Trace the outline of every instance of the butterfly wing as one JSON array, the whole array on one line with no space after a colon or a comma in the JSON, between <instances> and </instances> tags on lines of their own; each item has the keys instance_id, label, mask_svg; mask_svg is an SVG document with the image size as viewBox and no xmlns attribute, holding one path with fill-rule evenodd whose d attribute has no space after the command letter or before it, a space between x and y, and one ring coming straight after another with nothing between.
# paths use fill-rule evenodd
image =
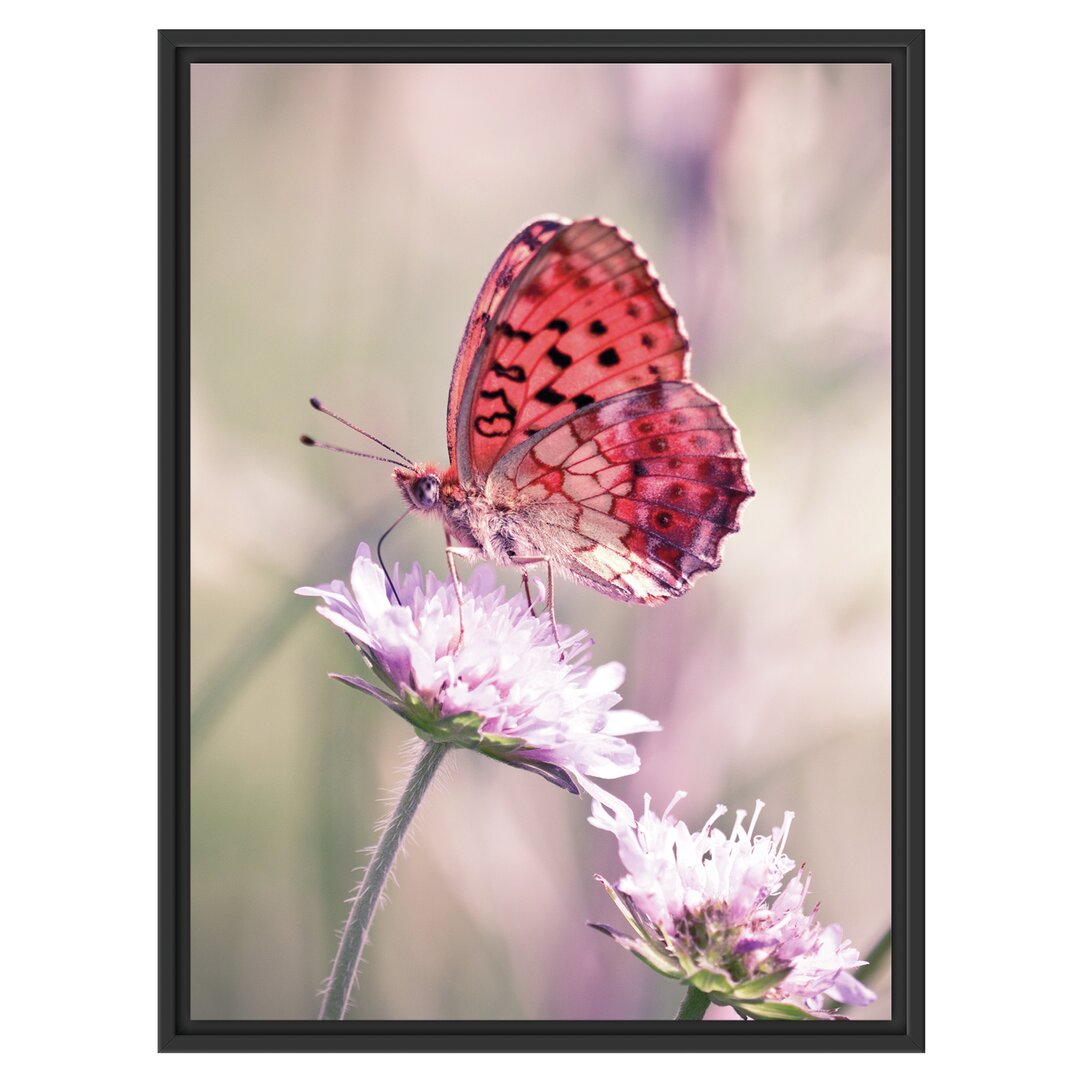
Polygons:
<instances>
[{"instance_id":1,"label":"butterfly wing","mask_svg":"<svg viewBox=\"0 0 1080 1080\"><path fill-rule=\"evenodd\" d=\"M492 319L517 277L549 239L570 224L566 219L552 217L538 219L529 223L511 240L491 269L475 302L459 347L450 385L447 420L447 439L451 467L458 465L457 430L459 416L469 413L462 406L467 384L474 383L484 353Z\"/></svg>"},{"instance_id":2,"label":"butterfly wing","mask_svg":"<svg viewBox=\"0 0 1080 1080\"><path fill-rule=\"evenodd\" d=\"M723 538L737 530L742 503L753 494L737 432L723 406L690 381L666 381L635 388L605 402L589 406L525 441L497 463L488 486L493 499L518 507L519 519L535 527L532 544L570 575L615 599L652 605L686 592L695 576L720 565Z\"/></svg>"},{"instance_id":3,"label":"butterfly wing","mask_svg":"<svg viewBox=\"0 0 1080 1080\"><path fill-rule=\"evenodd\" d=\"M452 458L462 481L480 488L497 460L540 431L589 406L650 383L686 379L690 349L680 319L642 251L614 225L595 217L551 228L553 221L538 222L528 228L545 227L530 240L548 237L535 252L521 251L528 229L517 237L493 268L469 325L476 344L460 353L454 381L461 394L451 396ZM497 298L490 284L516 271L491 317L481 319Z\"/></svg>"},{"instance_id":4,"label":"butterfly wing","mask_svg":"<svg viewBox=\"0 0 1080 1080\"><path fill-rule=\"evenodd\" d=\"M452 461L463 484L483 490L490 505L513 509L519 553L535 552L602 593L625 601L654 604L686 591L696 574L718 567L723 537L737 530L741 505L752 493L737 431L721 404L688 379L690 347L679 316L641 249L613 224L594 218L567 223L545 220L526 227L499 258L477 302L455 371L450 418Z\"/></svg>"}]
</instances>

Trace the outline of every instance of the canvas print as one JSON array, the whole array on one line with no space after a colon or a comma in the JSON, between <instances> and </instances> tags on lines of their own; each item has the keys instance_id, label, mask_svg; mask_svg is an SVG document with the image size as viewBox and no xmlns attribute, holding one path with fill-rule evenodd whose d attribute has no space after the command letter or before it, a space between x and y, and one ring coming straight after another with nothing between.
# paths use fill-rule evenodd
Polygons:
<instances>
[{"instance_id":1,"label":"canvas print","mask_svg":"<svg viewBox=\"0 0 1080 1080\"><path fill-rule=\"evenodd\" d=\"M194 63L191 67L191 1018L203 1020L678 1020L707 1023L891 1018L891 74L888 64L528 64Z\"/></svg>"}]
</instances>

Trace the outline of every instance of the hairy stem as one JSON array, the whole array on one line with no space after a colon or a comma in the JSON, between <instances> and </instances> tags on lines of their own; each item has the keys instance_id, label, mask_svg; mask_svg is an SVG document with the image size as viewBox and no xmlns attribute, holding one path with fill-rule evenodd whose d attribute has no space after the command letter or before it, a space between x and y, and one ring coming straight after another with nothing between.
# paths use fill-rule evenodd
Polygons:
<instances>
[{"instance_id":1,"label":"hairy stem","mask_svg":"<svg viewBox=\"0 0 1080 1080\"><path fill-rule=\"evenodd\" d=\"M421 800L451 744L447 743L424 743L422 752L380 837L375 851L359 884L341 936L338 949L325 991L319 1019L343 1019L347 1011L358 965L367 940L371 921L385 887L387 878Z\"/></svg>"},{"instance_id":2,"label":"hairy stem","mask_svg":"<svg viewBox=\"0 0 1080 1080\"><path fill-rule=\"evenodd\" d=\"M677 1020L702 1020L710 1002L708 995L693 986L688 986L686 995L675 1018Z\"/></svg>"}]
</instances>

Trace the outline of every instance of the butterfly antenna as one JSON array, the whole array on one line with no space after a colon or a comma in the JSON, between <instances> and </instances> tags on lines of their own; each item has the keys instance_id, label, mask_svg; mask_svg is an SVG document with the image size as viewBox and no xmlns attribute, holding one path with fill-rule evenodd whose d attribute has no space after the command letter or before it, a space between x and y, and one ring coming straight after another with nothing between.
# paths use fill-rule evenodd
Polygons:
<instances>
[{"instance_id":1,"label":"butterfly antenna","mask_svg":"<svg viewBox=\"0 0 1080 1080\"><path fill-rule=\"evenodd\" d=\"M378 540L376 550L377 557L381 567L393 593L396 603L401 607L401 601L393 581L387 570L382 554L382 547L383 543L396 526L412 511L412 507L409 507L391 524Z\"/></svg>"},{"instance_id":2,"label":"butterfly antenna","mask_svg":"<svg viewBox=\"0 0 1080 1080\"><path fill-rule=\"evenodd\" d=\"M315 410L325 414L379 445L402 460L396 464L402 464L410 468L415 468L415 464L404 455L388 444L348 421L324 406L319 399L312 397L309 402Z\"/></svg>"},{"instance_id":3,"label":"butterfly antenna","mask_svg":"<svg viewBox=\"0 0 1080 1080\"><path fill-rule=\"evenodd\" d=\"M379 456L341 447L316 440L303 433L300 437L300 441L303 445L315 447L387 463L402 467L403 462L393 459ZM411 462L405 466L410 469L416 469Z\"/></svg>"}]
</instances>

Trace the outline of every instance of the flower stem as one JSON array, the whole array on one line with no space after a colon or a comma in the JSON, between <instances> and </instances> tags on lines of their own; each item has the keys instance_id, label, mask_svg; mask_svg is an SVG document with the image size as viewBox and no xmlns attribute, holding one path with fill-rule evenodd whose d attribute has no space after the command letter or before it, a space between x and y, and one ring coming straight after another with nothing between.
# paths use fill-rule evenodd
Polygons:
<instances>
[{"instance_id":1,"label":"flower stem","mask_svg":"<svg viewBox=\"0 0 1080 1080\"><path fill-rule=\"evenodd\" d=\"M347 1011L359 961L368 936L371 920L381 897L391 868L422 798L451 744L427 741L380 837L374 854L359 884L341 936L338 949L326 987L319 1019L343 1019Z\"/></svg>"},{"instance_id":2,"label":"flower stem","mask_svg":"<svg viewBox=\"0 0 1080 1080\"><path fill-rule=\"evenodd\" d=\"M675 1020L702 1020L710 1002L708 995L691 985L688 989Z\"/></svg>"}]
</instances>

